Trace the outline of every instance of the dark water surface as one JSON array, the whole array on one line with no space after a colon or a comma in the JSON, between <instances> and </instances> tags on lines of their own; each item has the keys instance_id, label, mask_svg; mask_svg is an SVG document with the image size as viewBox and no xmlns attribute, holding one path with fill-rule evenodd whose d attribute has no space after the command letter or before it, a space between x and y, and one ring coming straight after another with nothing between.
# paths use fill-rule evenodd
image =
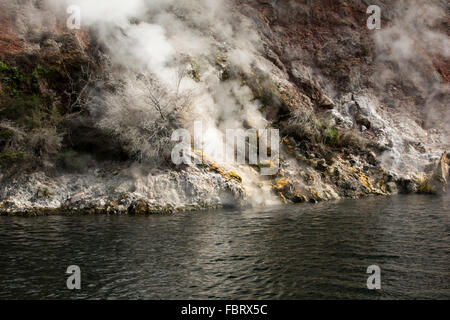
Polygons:
<instances>
[{"instance_id":1,"label":"dark water surface","mask_svg":"<svg viewBox=\"0 0 450 320\"><path fill-rule=\"evenodd\" d=\"M367 199L239 211L217 211L179 214L171 216L131 217L91 216L59 216L32 218L0 217L0 299L122 298L155 299L304 299L347 299L351 298L366 299L450 298L450 199L424 196L400 196L391 198L377 197ZM82 289L77 292L66 289L66 270L69 265L78 265L81 269ZM378 265L381 269L382 291L369 291L366 286L368 265Z\"/></svg>"}]
</instances>

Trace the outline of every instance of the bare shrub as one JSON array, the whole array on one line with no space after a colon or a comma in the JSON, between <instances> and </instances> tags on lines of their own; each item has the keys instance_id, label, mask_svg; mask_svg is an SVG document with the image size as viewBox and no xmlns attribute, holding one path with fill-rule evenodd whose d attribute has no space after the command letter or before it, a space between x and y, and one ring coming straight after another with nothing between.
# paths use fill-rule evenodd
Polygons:
<instances>
[{"instance_id":1,"label":"bare shrub","mask_svg":"<svg viewBox=\"0 0 450 320\"><path fill-rule=\"evenodd\" d=\"M64 93L67 99L67 109L69 113L79 112L92 103L92 99L94 99L99 88L107 81L106 77L108 73L106 71L110 66L110 61L105 57L103 56L100 64L104 66L105 70L104 72L93 71L89 65L81 67L80 73L74 78L69 71L65 73L66 77L68 80L67 88Z\"/></svg>"},{"instance_id":2,"label":"bare shrub","mask_svg":"<svg viewBox=\"0 0 450 320\"><path fill-rule=\"evenodd\" d=\"M312 109L300 108L292 113L287 125L284 133L293 137L299 140L307 140L315 144L321 144L333 147L346 148L355 148L364 151L368 144L367 140L362 137L355 130L339 128L331 124L329 120L325 118L318 118Z\"/></svg>"},{"instance_id":3,"label":"bare shrub","mask_svg":"<svg viewBox=\"0 0 450 320\"><path fill-rule=\"evenodd\" d=\"M26 132L21 128L9 121L2 121L0 124L0 151L4 164L7 164L7 158L13 160L15 165L19 165L18 161L27 159L27 165L30 166L37 164L51 167L50 156L57 154L62 145L63 135L57 131L56 127L44 127L32 129L31 131Z\"/></svg>"},{"instance_id":4,"label":"bare shrub","mask_svg":"<svg viewBox=\"0 0 450 320\"><path fill-rule=\"evenodd\" d=\"M285 129L285 133L294 137L300 140L308 140L314 143L324 143L326 138L324 134L324 128L327 128L327 122L317 117L312 109L304 108L299 108L293 112L292 112L286 128Z\"/></svg>"},{"instance_id":5,"label":"bare shrub","mask_svg":"<svg viewBox=\"0 0 450 320\"><path fill-rule=\"evenodd\" d=\"M13 122L5 120L6 121L0 121L0 143L3 148L10 148L19 149L23 147L26 138L26 134L24 130L13 123Z\"/></svg>"},{"instance_id":6,"label":"bare shrub","mask_svg":"<svg viewBox=\"0 0 450 320\"><path fill-rule=\"evenodd\" d=\"M353 130L345 130L340 134L339 145L341 147L354 147L360 150L365 150L367 146L367 142L366 139L362 138L358 133Z\"/></svg>"},{"instance_id":7,"label":"bare shrub","mask_svg":"<svg viewBox=\"0 0 450 320\"><path fill-rule=\"evenodd\" d=\"M32 130L29 134L28 139L28 146L30 151L40 159L47 159L51 155L57 154L62 145L63 138L61 134L57 132L56 128L52 127L43 127Z\"/></svg>"},{"instance_id":8,"label":"bare shrub","mask_svg":"<svg viewBox=\"0 0 450 320\"><path fill-rule=\"evenodd\" d=\"M135 159L140 162L149 161L157 165L167 164L174 144L171 140L173 130L180 128L183 113L190 104L190 94L187 92L179 93L179 82L172 91L169 86L163 84L150 75L141 74L130 78L116 86L115 92L107 94L102 97L103 113L97 125L103 130L110 133L113 137L121 141L126 151Z\"/></svg>"}]
</instances>

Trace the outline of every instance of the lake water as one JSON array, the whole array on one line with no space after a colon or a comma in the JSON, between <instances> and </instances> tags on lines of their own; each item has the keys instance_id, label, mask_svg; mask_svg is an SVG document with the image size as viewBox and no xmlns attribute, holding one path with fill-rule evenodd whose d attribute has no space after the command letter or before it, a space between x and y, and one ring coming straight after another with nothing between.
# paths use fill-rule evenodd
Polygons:
<instances>
[{"instance_id":1,"label":"lake water","mask_svg":"<svg viewBox=\"0 0 450 320\"><path fill-rule=\"evenodd\" d=\"M58 216L32 218L0 217L0 299L135 299L381 299L450 298L450 197L412 196L399 196L391 198L380 197L305 205L231 211L227 210L185 213L167 216L132 217L128 216ZM71 265L78 265L81 269L81 290L67 290L65 269ZM378 265L381 269L381 290L368 290L366 269L371 265Z\"/></svg>"}]
</instances>

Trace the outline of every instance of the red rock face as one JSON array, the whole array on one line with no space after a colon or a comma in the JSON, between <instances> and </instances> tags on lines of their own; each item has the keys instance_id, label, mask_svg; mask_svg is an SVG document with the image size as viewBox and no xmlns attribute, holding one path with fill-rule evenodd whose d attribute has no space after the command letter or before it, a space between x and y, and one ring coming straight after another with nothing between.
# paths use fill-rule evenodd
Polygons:
<instances>
[{"instance_id":1,"label":"red rock face","mask_svg":"<svg viewBox=\"0 0 450 320\"><path fill-rule=\"evenodd\" d=\"M5 16L0 12L0 58L4 59L6 54L17 54L23 50L23 44L21 40L15 34L11 32L9 24Z\"/></svg>"},{"instance_id":2,"label":"red rock face","mask_svg":"<svg viewBox=\"0 0 450 320\"><path fill-rule=\"evenodd\" d=\"M450 120L448 109L449 93L450 61L448 53L449 25L450 16L448 6L445 1L436 0L430 1L415 0L410 2L394 1L377 1L382 11L382 30L369 30L366 25L369 16L366 12L368 5L363 1L341 0L295 0L287 1L235 0L244 14L255 21L262 35L262 40L266 49L265 56L282 70L287 72L291 81L320 107L323 93L335 99L343 94L368 90L374 94L380 102L379 108L408 113L408 117L426 129L441 127L442 119ZM423 38L430 32L437 34L443 41L435 41L431 44ZM397 53L402 50L404 40L412 41L405 53ZM305 71L308 67L314 81L305 80ZM432 15L427 12L434 9ZM402 54L408 56L398 58Z\"/></svg>"},{"instance_id":3,"label":"red rock face","mask_svg":"<svg viewBox=\"0 0 450 320\"><path fill-rule=\"evenodd\" d=\"M361 1L329 0L313 1L303 0L281 1L267 1L255 0L245 1L237 0L238 5L242 7L250 7L254 10L243 9L247 16L265 23L267 30L265 34L272 45L271 48L288 69L293 56L315 67L324 75L332 79L337 87L343 89L351 89L353 79L351 79L352 73L357 72L364 76L363 82L368 81L369 75L377 69L377 63L367 63L367 58L375 58L375 44L373 38L375 31L368 30L366 23L368 16L366 12L367 6ZM442 76L443 81L448 82L449 76L449 58L435 53L422 66L425 70L431 68ZM434 28L448 36L449 32L448 24L449 15ZM382 13L395 11L394 5L382 0ZM389 28L395 22L382 14L382 28ZM427 50L416 42L417 50Z\"/></svg>"},{"instance_id":4,"label":"red rock face","mask_svg":"<svg viewBox=\"0 0 450 320\"><path fill-rule=\"evenodd\" d=\"M440 56L436 56L434 57L433 58L433 66L438 73L440 74L442 78L445 83L450 83L450 60L447 58Z\"/></svg>"},{"instance_id":5,"label":"red rock face","mask_svg":"<svg viewBox=\"0 0 450 320\"><path fill-rule=\"evenodd\" d=\"M273 42L272 50L277 54L286 67L294 60L298 60L320 69L324 75L330 75L338 81L342 80L342 87L348 87L348 72L357 66L361 66L364 57L368 54L367 50L370 45L370 37L366 25L365 7L359 3L350 5L347 1L298 1L279 2L275 5L263 4L259 1L250 1L246 3L256 9L262 20L266 22L268 29L267 39Z\"/></svg>"},{"instance_id":6,"label":"red rock face","mask_svg":"<svg viewBox=\"0 0 450 320\"><path fill-rule=\"evenodd\" d=\"M14 63L15 57L23 53L35 55L43 58L47 56L55 54L52 41L53 40L65 34L69 34L75 38L81 50L87 50L91 44L91 40L88 30L68 30L64 22L58 18L56 12L46 11L41 6L40 2L36 3L26 2L18 4L13 2L9 3L0 3L0 59L9 60ZM32 20L39 15L39 20Z\"/></svg>"}]
</instances>

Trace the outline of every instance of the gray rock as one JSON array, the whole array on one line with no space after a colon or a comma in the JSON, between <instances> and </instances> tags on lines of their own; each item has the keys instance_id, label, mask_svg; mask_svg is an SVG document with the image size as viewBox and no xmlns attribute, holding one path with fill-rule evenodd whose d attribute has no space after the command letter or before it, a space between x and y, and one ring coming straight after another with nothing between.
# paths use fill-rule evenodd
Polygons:
<instances>
[{"instance_id":1,"label":"gray rock","mask_svg":"<svg viewBox=\"0 0 450 320\"><path fill-rule=\"evenodd\" d=\"M398 190L397 185L395 182L388 182L386 185L386 187L387 191L391 194L398 194Z\"/></svg>"}]
</instances>

